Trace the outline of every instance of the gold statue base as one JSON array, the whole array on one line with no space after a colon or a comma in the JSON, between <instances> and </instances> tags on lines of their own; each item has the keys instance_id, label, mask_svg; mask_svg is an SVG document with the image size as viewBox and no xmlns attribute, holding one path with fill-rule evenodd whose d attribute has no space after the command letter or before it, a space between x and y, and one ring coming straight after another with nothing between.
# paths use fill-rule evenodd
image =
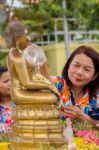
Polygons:
<instances>
[{"instance_id":1,"label":"gold statue base","mask_svg":"<svg viewBox=\"0 0 99 150\"><path fill-rule=\"evenodd\" d=\"M40 145L43 144L47 146L48 145L56 147L58 147L62 146L65 142L63 136L63 128L60 123L60 115L57 106L53 105L31 105L21 104L23 105L17 105L13 112L14 120L12 127L12 135L10 147L10 150L39 150Z\"/></svg>"},{"instance_id":2,"label":"gold statue base","mask_svg":"<svg viewBox=\"0 0 99 150\"><path fill-rule=\"evenodd\" d=\"M10 150L40 150L40 148L42 145L47 148L49 149L51 147L57 148L57 149L62 147L65 143L64 140L63 140L59 138L60 139L57 139L53 138L55 139L50 139L42 138L42 140L38 138L39 139L35 139L33 142L33 139L31 143L29 142L23 141L25 142L15 142L11 141ZM57 140L57 144L56 142Z\"/></svg>"}]
</instances>

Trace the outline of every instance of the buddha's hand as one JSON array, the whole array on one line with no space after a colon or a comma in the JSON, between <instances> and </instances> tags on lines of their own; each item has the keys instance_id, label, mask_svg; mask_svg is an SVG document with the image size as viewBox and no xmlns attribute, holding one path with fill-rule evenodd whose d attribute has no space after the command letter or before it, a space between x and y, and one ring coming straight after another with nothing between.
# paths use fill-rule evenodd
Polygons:
<instances>
[{"instance_id":1,"label":"buddha's hand","mask_svg":"<svg viewBox=\"0 0 99 150\"><path fill-rule=\"evenodd\" d=\"M42 83L51 84L51 82L49 80L39 73L37 73L33 75L32 79L33 81Z\"/></svg>"}]
</instances>

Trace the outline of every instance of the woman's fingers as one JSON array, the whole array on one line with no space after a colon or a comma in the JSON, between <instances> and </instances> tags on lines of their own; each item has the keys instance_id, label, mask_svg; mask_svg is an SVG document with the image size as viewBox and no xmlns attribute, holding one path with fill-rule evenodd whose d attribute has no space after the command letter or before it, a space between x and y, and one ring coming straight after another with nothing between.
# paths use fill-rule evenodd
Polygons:
<instances>
[{"instance_id":1,"label":"woman's fingers","mask_svg":"<svg viewBox=\"0 0 99 150\"><path fill-rule=\"evenodd\" d=\"M66 109L65 111L64 109L64 112L65 116L69 116L73 118L75 118L76 115L75 112L71 111Z\"/></svg>"},{"instance_id":2,"label":"woman's fingers","mask_svg":"<svg viewBox=\"0 0 99 150\"><path fill-rule=\"evenodd\" d=\"M68 105L70 106L67 106L65 110L61 112L61 115L68 116L68 115L72 117L72 118L76 118L77 119L83 120L84 116L84 113L79 109L81 108L77 108L79 107Z\"/></svg>"}]
</instances>

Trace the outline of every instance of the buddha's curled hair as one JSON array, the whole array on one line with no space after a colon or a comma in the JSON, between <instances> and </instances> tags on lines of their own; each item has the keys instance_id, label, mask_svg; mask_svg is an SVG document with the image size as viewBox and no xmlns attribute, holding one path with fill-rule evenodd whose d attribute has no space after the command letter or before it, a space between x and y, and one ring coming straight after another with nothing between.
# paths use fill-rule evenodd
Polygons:
<instances>
[{"instance_id":1,"label":"buddha's curled hair","mask_svg":"<svg viewBox=\"0 0 99 150\"><path fill-rule=\"evenodd\" d=\"M18 39L26 34L27 30L27 29L18 19L13 17L9 22L5 32L6 37L4 38L6 38L7 46L10 47L16 44L16 39Z\"/></svg>"}]
</instances>

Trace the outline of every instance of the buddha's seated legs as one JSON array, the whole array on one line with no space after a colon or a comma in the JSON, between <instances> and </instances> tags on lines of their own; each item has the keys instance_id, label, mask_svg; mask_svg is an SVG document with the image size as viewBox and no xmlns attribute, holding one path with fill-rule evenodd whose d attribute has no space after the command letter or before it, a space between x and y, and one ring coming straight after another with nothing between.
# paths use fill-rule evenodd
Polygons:
<instances>
[{"instance_id":1,"label":"buddha's seated legs","mask_svg":"<svg viewBox=\"0 0 99 150\"><path fill-rule=\"evenodd\" d=\"M53 104L57 104L58 100L56 95L52 93L47 91L48 92L40 91L25 90L17 89L19 88L14 88L14 90L12 92L12 98L16 104L46 104L48 105Z\"/></svg>"}]
</instances>

